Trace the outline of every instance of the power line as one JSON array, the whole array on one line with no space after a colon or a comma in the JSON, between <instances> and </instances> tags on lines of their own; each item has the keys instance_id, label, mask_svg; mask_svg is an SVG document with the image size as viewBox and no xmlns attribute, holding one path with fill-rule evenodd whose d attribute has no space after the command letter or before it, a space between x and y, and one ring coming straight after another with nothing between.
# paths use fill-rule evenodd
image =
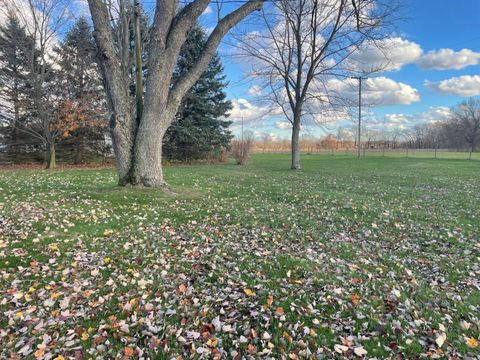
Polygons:
<instances>
[{"instance_id":1,"label":"power line","mask_svg":"<svg viewBox=\"0 0 480 360\"><path fill-rule=\"evenodd\" d=\"M360 159L361 153L361 127L362 113L361 109L362 105L362 82L367 79L367 77L357 76L353 76L349 78L356 79L357 79L359 84L358 89L358 133L357 148L358 152L357 156L359 160Z\"/></svg>"}]
</instances>

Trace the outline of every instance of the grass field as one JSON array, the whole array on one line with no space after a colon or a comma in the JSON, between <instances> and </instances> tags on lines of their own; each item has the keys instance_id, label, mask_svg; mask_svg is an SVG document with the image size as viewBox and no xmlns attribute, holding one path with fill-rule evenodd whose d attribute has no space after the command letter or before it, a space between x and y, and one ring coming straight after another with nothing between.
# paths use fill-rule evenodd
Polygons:
<instances>
[{"instance_id":1,"label":"grass field","mask_svg":"<svg viewBox=\"0 0 480 360\"><path fill-rule=\"evenodd\" d=\"M480 152L475 152L470 155L470 152L460 151L452 151L438 150L436 154L434 150L422 149L408 149L408 153L406 149L388 149L384 151L380 149L369 149L361 151L361 157L388 157L403 158L422 159L461 160L469 160L471 155L471 160L480 160ZM304 151L303 154L312 154L336 156L342 157L347 156L357 156L357 150L353 149L349 150L327 150L323 149L319 151L315 150L311 152ZM290 153L289 151L285 151L284 154ZM262 154L261 150L257 153Z\"/></svg>"},{"instance_id":2,"label":"grass field","mask_svg":"<svg viewBox=\"0 0 480 360\"><path fill-rule=\"evenodd\" d=\"M113 169L48 171L1 171L0 177L0 358L153 358L158 359L185 358L352 358L403 359L430 358L471 359L480 358L480 161L414 159L370 157L357 161L354 157L304 156L302 172L288 171L289 155L256 155L247 167L231 165L167 167L166 178L177 194L169 196L149 189L125 189L116 187Z\"/></svg>"}]
</instances>

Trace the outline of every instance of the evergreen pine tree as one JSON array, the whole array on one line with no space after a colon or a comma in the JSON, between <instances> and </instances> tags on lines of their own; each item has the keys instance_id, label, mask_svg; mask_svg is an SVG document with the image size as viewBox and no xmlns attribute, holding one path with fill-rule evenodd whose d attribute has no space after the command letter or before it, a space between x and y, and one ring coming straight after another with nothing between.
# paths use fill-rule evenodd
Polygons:
<instances>
[{"instance_id":1,"label":"evergreen pine tree","mask_svg":"<svg viewBox=\"0 0 480 360\"><path fill-rule=\"evenodd\" d=\"M29 95L30 88L28 72L29 72L29 53L34 46L34 41L27 34L24 27L20 23L17 17L13 14L9 14L6 23L0 27L0 82L2 85L0 88L0 102L1 106L0 117L0 134L3 139L2 143L6 145L6 149L7 154L14 155L15 159L19 153L25 150L28 145L35 141L32 136L25 132L20 130L25 124L32 108L31 99Z\"/></svg>"},{"instance_id":2,"label":"evergreen pine tree","mask_svg":"<svg viewBox=\"0 0 480 360\"><path fill-rule=\"evenodd\" d=\"M166 159L184 161L206 159L218 157L223 149L228 148L232 136L228 128L231 122L226 120L229 111L232 107L231 102L226 99L226 94L224 90L227 85L220 58L216 55L195 85L190 90L185 96L177 113L175 121L168 130L164 138L163 149ZM201 27L197 26L190 31L188 38L180 54L173 81L191 68L194 62L198 58L206 40L205 32Z\"/></svg>"}]
</instances>

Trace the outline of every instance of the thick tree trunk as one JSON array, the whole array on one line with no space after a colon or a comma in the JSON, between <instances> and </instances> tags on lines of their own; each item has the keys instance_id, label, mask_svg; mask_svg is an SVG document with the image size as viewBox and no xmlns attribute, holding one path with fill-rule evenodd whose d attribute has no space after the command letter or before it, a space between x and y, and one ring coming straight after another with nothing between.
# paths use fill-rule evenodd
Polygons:
<instances>
[{"instance_id":1,"label":"thick tree trunk","mask_svg":"<svg viewBox=\"0 0 480 360\"><path fill-rule=\"evenodd\" d=\"M48 169L54 169L56 166L56 155L55 146L54 142L50 142L52 143L45 145L47 146L46 157L47 166L45 167Z\"/></svg>"},{"instance_id":2,"label":"thick tree trunk","mask_svg":"<svg viewBox=\"0 0 480 360\"><path fill-rule=\"evenodd\" d=\"M132 183L132 171L133 161L132 159L134 142L132 126L133 126L132 118L133 114L129 113L125 113L124 115L112 115L110 123L110 130L112 138L113 148L117 165L118 183L121 187Z\"/></svg>"},{"instance_id":3,"label":"thick tree trunk","mask_svg":"<svg viewBox=\"0 0 480 360\"><path fill-rule=\"evenodd\" d=\"M76 145L74 162L77 166L78 165L84 162L84 142L85 144L84 138L84 134L80 131L77 138Z\"/></svg>"},{"instance_id":4,"label":"thick tree trunk","mask_svg":"<svg viewBox=\"0 0 480 360\"><path fill-rule=\"evenodd\" d=\"M10 143L11 145L9 146L8 150L12 155L13 153L14 162L16 163L18 156L20 147L18 143L18 141L19 135L18 137L17 123L15 122L12 129L10 137Z\"/></svg>"},{"instance_id":5,"label":"thick tree trunk","mask_svg":"<svg viewBox=\"0 0 480 360\"><path fill-rule=\"evenodd\" d=\"M132 185L140 185L148 187L168 187L163 178L162 161L162 144L166 129L164 125L170 123L173 115L167 112L162 115L166 119L158 119L158 115L156 116L150 112L145 112L143 119L137 133L133 158Z\"/></svg>"},{"instance_id":6,"label":"thick tree trunk","mask_svg":"<svg viewBox=\"0 0 480 360\"><path fill-rule=\"evenodd\" d=\"M220 41L230 29L251 13L262 8L264 0L250 0L220 19L205 44L202 53L192 68L172 85L171 81L178 56L190 30L209 4L210 0L198 0L189 3L179 10L177 0L157 0L154 18L150 33L150 41L148 51L148 71L143 102L143 113L141 107L137 107L138 119L135 118L132 99L129 90L130 80L129 75L130 69L115 47L116 43L107 2L96 0L88 0L94 28L94 35L96 40L105 87L113 114L110 126L119 177L119 185L140 185L152 187L165 187L161 163L163 136L170 125L183 96L196 82L215 54ZM139 70L137 81L141 83L142 75ZM138 96L144 92L137 88ZM140 105L140 95L137 99L137 105ZM141 45L137 42L137 50ZM142 62L138 58L138 66Z\"/></svg>"},{"instance_id":7,"label":"thick tree trunk","mask_svg":"<svg viewBox=\"0 0 480 360\"><path fill-rule=\"evenodd\" d=\"M292 154L291 163L291 169L296 170L297 170L301 169L300 160L300 119L295 118L294 121L292 130L291 147L291 156Z\"/></svg>"}]
</instances>

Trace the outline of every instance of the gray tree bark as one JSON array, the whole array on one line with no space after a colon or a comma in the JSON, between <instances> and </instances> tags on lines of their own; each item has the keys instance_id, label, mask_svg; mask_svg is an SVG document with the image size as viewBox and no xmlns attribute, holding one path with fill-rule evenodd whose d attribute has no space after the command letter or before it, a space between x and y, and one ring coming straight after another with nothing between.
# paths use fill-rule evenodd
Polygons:
<instances>
[{"instance_id":1,"label":"gray tree bark","mask_svg":"<svg viewBox=\"0 0 480 360\"><path fill-rule=\"evenodd\" d=\"M291 149L291 155L292 153L291 162L291 170L301 170L300 157L300 138L301 118L298 114L293 120L292 128Z\"/></svg>"},{"instance_id":2,"label":"gray tree bark","mask_svg":"<svg viewBox=\"0 0 480 360\"><path fill-rule=\"evenodd\" d=\"M46 144L47 149L46 150L46 168L50 170L55 169L56 165L56 154L55 143L53 142L51 142Z\"/></svg>"},{"instance_id":3,"label":"gray tree bark","mask_svg":"<svg viewBox=\"0 0 480 360\"><path fill-rule=\"evenodd\" d=\"M193 86L215 54L220 41L230 29L255 10L260 10L265 0L250 0L221 19L209 37L204 47L203 52L192 69L172 85L172 77L180 50L186 39L188 33L209 4L211 0L194 0L179 10L177 0L157 0L153 24L150 30L150 40L147 51L148 73L145 83L145 94L143 104L143 111L139 119L136 118L135 101L129 94L129 69L122 65L122 60L115 48L114 30L107 4L104 0L88 0L94 27L94 35L97 43L104 80L112 115L110 127L112 135L120 185L139 185L151 187L166 187L163 177L162 164L162 142L164 134L173 121L183 96Z\"/></svg>"}]
</instances>

